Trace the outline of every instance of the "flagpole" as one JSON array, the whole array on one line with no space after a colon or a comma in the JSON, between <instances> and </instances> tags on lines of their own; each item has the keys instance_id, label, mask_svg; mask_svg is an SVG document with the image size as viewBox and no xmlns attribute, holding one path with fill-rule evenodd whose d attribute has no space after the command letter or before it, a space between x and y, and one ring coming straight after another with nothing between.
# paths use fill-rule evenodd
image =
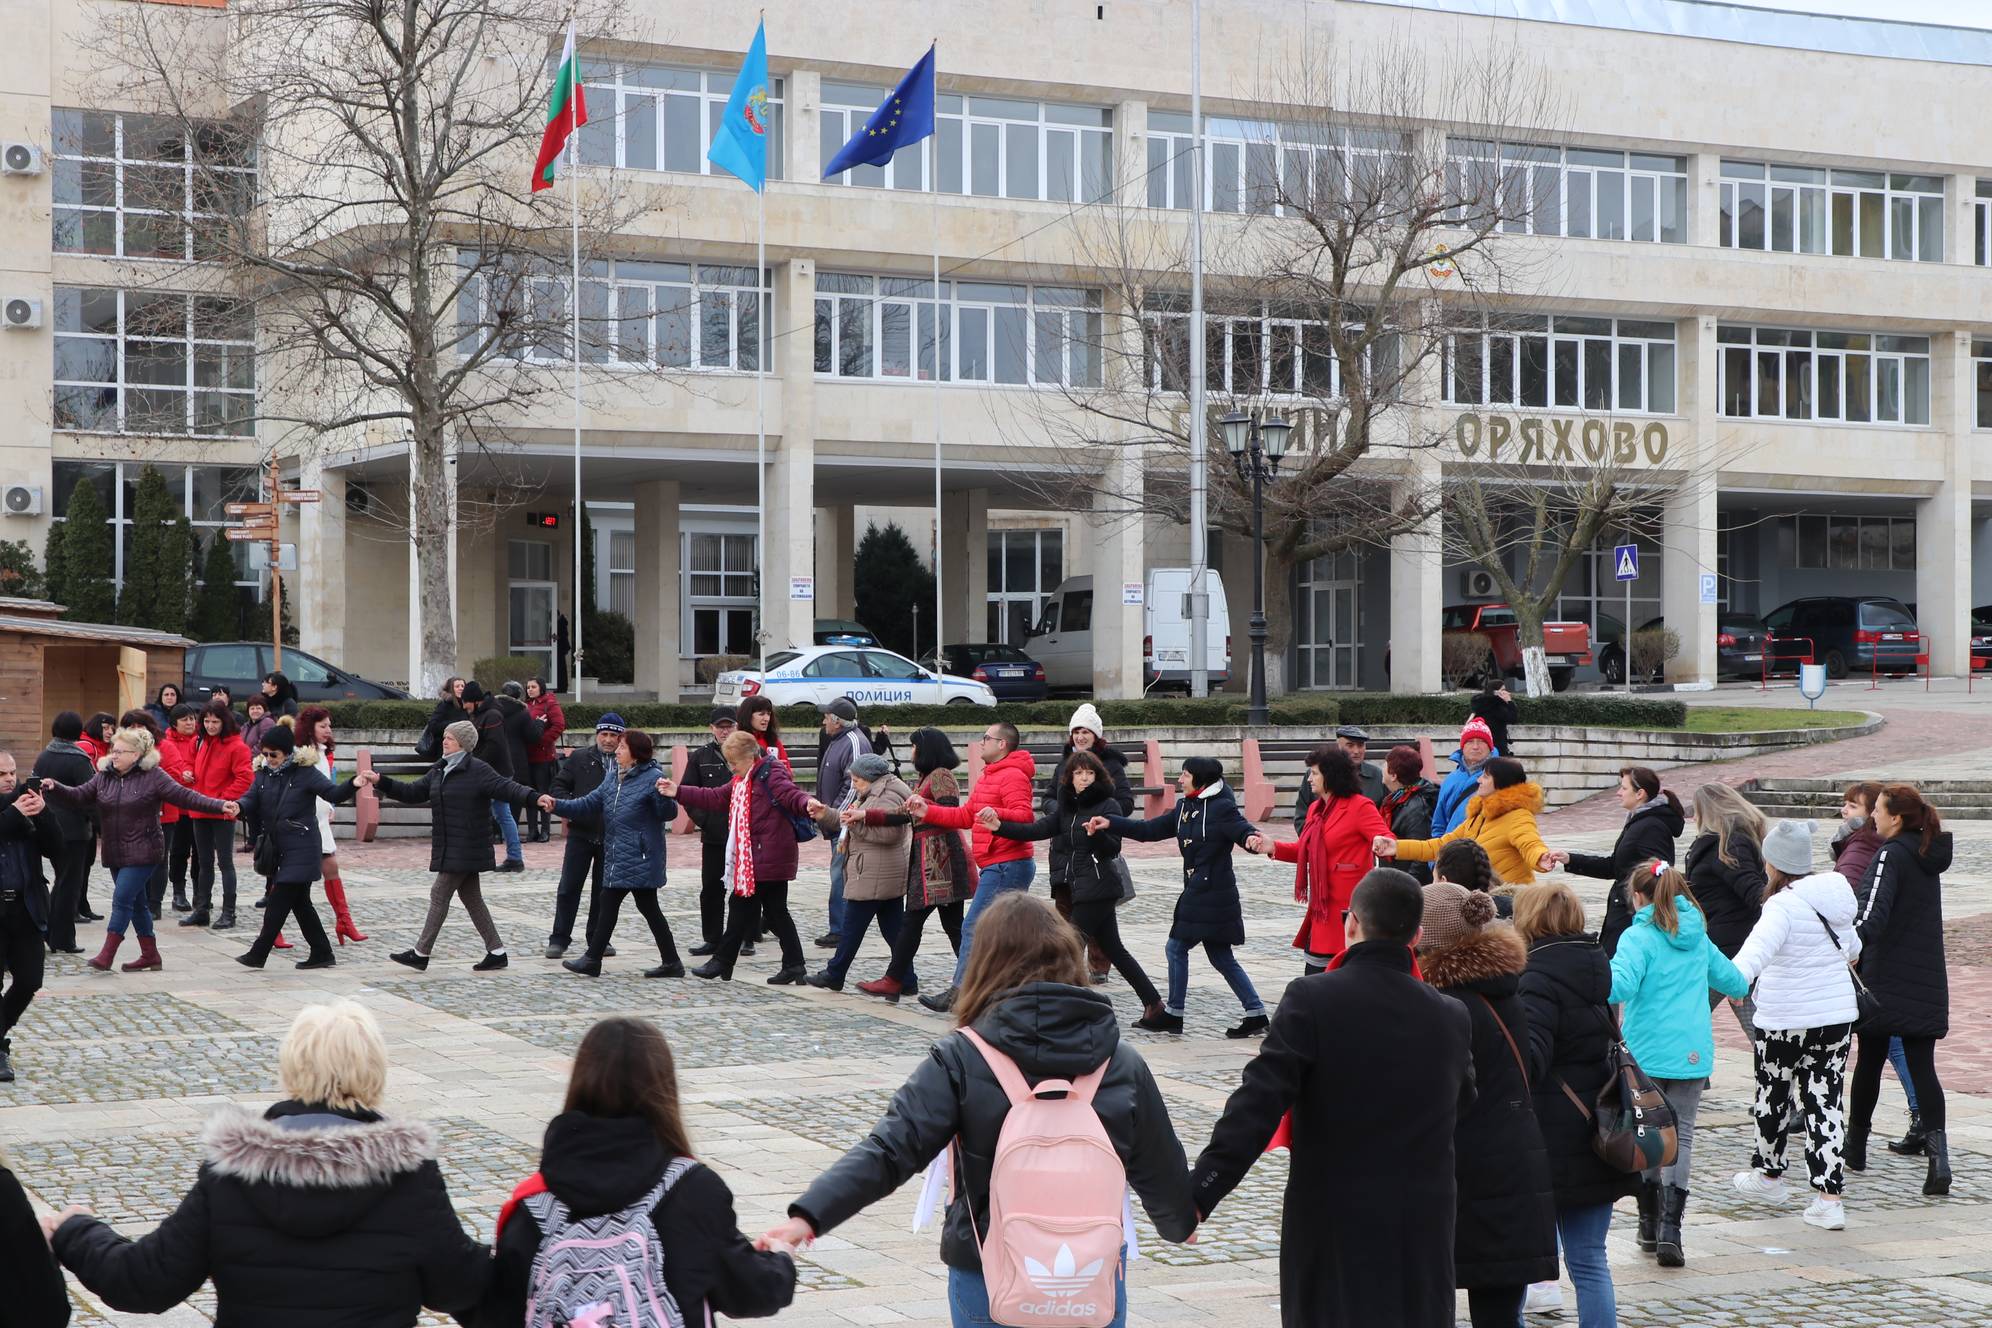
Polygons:
<instances>
[{"instance_id":1,"label":"flagpole","mask_svg":"<svg viewBox=\"0 0 1992 1328\"><path fill-rule=\"evenodd\" d=\"M761 288L765 280L765 212L766 176L757 192L756 326L758 339L755 395L757 438L757 532L756 563L757 571L764 569L766 544L766 498L764 384L768 368L766 361L771 345L768 326L771 298L764 302ZM764 621L756 634L761 677L766 678L765 647L768 633ZM768 600L768 589L763 583L760 598L763 614Z\"/></svg>"},{"instance_id":2,"label":"flagpole","mask_svg":"<svg viewBox=\"0 0 1992 1328\"><path fill-rule=\"evenodd\" d=\"M1201 111L1201 0L1191 0L1191 113L1192 123L1191 276L1190 487L1190 688L1193 698L1209 695L1208 661L1209 611L1206 578L1208 548L1206 407L1205 400L1207 347L1203 291L1204 132Z\"/></svg>"},{"instance_id":3,"label":"flagpole","mask_svg":"<svg viewBox=\"0 0 1992 1328\"><path fill-rule=\"evenodd\" d=\"M928 133L930 172L929 187L932 230L932 273L935 316L933 382L935 565L936 593L934 620L936 672L946 672L941 656L944 639L944 614L945 594L943 553L944 527L942 484L942 429L943 407L941 349L943 342L942 320L950 306L942 301L940 269L940 232L938 136L937 125L934 132ZM931 44L936 56L932 68L931 104L936 122L939 113L937 39ZM918 654L917 625L913 653Z\"/></svg>"},{"instance_id":4,"label":"flagpole","mask_svg":"<svg viewBox=\"0 0 1992 1328\"><path fill-rule=\"evenodd\" d=\"M580 290L581 280L578 205L579 126L578 121L578 48L570 21L569 45L571 52L567 103L570 125L566 146L569 167L572 280L570 297L573 392L574 583L572 638L575 660L572 679L574 701L583 700L582 670L586 588L583 584L584 568L583 531L586 524L582 485L582 411Z\"/></svg>"}]
</instances>

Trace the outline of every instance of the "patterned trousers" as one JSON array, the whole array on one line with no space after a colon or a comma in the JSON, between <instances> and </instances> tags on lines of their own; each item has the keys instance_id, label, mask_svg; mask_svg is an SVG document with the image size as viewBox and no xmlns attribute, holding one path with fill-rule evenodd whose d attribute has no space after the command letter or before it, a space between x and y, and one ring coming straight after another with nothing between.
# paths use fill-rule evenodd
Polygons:
<instances>
[{"instance_id":1,"label":"patterned trousers","mask_svg":"<svg viewBox=\"0 0 1992 1328\"><path fill-rule=\"evenodd\" d=\"M1805 1162L1811 1188L1836 1197L1843 1189L1842 1152L1845 1133L1843 1090L1852 1037L1849 1023L1806 1029L1775 1031L1759 1029L1755 1037L1757 1090L1753 1109L1758 1137L1751 1164L1768 1177L1784 1174L1787 1136L1803 1121Z\"/></svg>"}]
</instances>

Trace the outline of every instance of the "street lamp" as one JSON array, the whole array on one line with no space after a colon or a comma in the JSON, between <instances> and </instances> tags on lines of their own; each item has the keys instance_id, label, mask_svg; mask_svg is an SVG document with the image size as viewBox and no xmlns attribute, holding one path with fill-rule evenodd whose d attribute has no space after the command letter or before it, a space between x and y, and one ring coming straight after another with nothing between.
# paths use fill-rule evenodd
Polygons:
<instances>
[{"instance_id":1,"label":"street lamp","mask_svg":"<svg viewBox=\"0 0 1992 1328\"><path fill-rule=\"evenodd\" d=\"M1257 421L1244 413L1232 412L1219 420L1225 442L1241 480L1251 484L1254 540L1252 612L1249 629L1251 652L1248 724L1265 726L1269 721L1265 679L1265 646L1268 634L1263 602L1263 490L1265 483L1275 478L1289 442L1292 424L1282 416L1270 416Z\"/></svg>"}]
</instances>

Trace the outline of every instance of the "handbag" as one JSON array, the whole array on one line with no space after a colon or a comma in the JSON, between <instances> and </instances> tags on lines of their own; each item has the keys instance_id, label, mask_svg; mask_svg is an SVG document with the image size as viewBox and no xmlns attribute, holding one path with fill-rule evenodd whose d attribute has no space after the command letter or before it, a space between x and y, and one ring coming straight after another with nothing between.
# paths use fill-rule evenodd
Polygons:
<instances>
[{"instance_id":1,"label":"handbag","mask_svg":"<svg viewBox=\"0 0 1992 1328\"><path fill-rule=\"evenodd\" d=\"M252 866L257 875L267 878L275 875L281 863L281 850L277 843L273 828L264 828L256 839L252 856Z\"/></svg>"},{"instance_id":2,"label":"handbag","mask_svg":"<svg viewBox=\"0 0 1992 1328\"><path fill-rule=\"evenodd\" d=\"M1606 1054L1607 1078L1595 1097L1595 1107L1587 1107L1559 1075L1558 1082L1563 1093L1593 1126L1592 1149L1604 1163L1623 1173L1637 1173L1672 1164L1677 1158L1679 1138L1676 1116L1660 1087L1645 1073L1624 1043L1615 1015L1606 1019L1613 1040Z\"/></svg>"},{"instance_id":3,"label":"handbag","mask_svg":"<svg viewBox=\"0 0 1992 1328\"><path fill-rule=\"evenodd\" d=\"M1117 856L1111 860L1114 871L1120 883L1120 895L1116 905L1125 905L1136 898L1136 889L1131 873L1124 856Z\"/></svg>"},{"instance_id":4,"label":"handbag","mask_svg":"<svg viewBox=\"0 0 1992 1328\"><path fill-rule=\"evenodd\" d=\"M789 812L784 809L784 813L790 825L795 842L799 844L809 842L817 837L818 832L816 824L808 816ZM754 777L765 783L769 778L764 764L762 770Z\"/></svg>"},{"instance_id":5,"label":"handbag","mask_svg":"<svg viewBox=\"0 0 1992 1328\"><path fill-rule=\"evenodd\" d=\"M1878 998L1861 978L1857 967L1849 962L1848 971L1855 989L1857 1013L1855 1028L1871 1023L1881 1012L1881 1003ZM1819 919L1835 949L1844 955L1844 948L1830 922L1815 908L1811 909Z\"/></svg>"}]
</instances>

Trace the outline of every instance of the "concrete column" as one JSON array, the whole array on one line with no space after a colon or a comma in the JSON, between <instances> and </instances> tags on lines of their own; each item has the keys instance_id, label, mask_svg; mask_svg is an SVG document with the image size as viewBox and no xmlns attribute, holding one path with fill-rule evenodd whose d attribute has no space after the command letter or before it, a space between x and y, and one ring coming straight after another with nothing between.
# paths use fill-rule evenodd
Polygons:
<instances>
[{"instance_id":1,"label":"concrete column","mask_svg":"<svg viewBox=\"0 0 1992 1328\"><path fill-rule=\"evenodd\" d=\"M1713 153L1694 154L1688 158L1689 186L1690 192L1688 221L1690 244L1703 247L1717 247L1720 242L1719 212L1720 208L1719 180L1720 176L1720 155Z\"/></svg>"},{"instance_id":2,"label":"concrete column","mask_svg":"<svg viewBox=\"0 0 1992 1328\"><path fill-rule=\"evenodd\" d=\"M1094 493L1092 578L1093 604L1094 695L1096 699L1137 699L1144 693L1143 659L1144 607L1123 605L1123 583L1145 584L1145 528L1140 516L1126 514L1130 507L1138 510L1144 485L1144 453L1138 445L1130 444L1117 449ZM1211 626L1221 632L1222 623Z\"/></svg>"},{"instance_id":3,"label":"concrete column","mask_svg":"<svg viewBox=\"0 0 1992 1328\"><path fill-rule=\"evenodd\" d=\"M853 576L855 553L854 508L850 503L816 509L815 517L815 549L814 556L816 600L823 617L856 618Z\"/></svg>"},{"instance_id":4,"label":"concrete column","mask_svg":"<svg viewBox=\"0 0 1992 1328\"><path fill-rule=\"evenodd\" d=\"M1118 189L1120 207L1147 207L1148 177L1146 173L1146 147L1148 135L1148 103L1140 100L1126 100L1115 105L1114 112L1114 161L1123 164ZM1126 169L1128 164L1133 164L1135 169Z\"/></svg>"},{"instance_id":5,"label":"concrete column","mask_svg":"<svg viewBox=\"0 0 1992 1328\"><path fill-rule=\"evenodd\" d=\"M1693 422L1692 441L1677 438L1668 463L1684 472L1683 479L1662 501L1662 617L1680 639L1680 651L1665 667L1668 681L1712 685L1716 678L1716 604L1701 602L1702 576L1717 572L1718 489L1717 346L1715 316L1703 315L1678 321L1677 332L1680 348L1677 394L1680 413Z\"/></svg>"},{"instance_id":6,"label":"concrete column","mask_svg":"<svg viewBox=\"0 0 1992 1328\"><path fill-rule=\"evenodd\" d=\"M1973 174L1951 175L1947 182L1949 209L1943 240L1943 262L1972 266L1975 261L1976 192L1977 176Z\"/></svg>"},{"instance_id":7,"label":"concrete column","mask_svg":"<svg viewBox=\"0 0 1992 1328\"><path fill-rule=\"evenodd\" d=\"M987 598L988 492L985 488L942 493L941 557L942 573L941 597L943 616L941 644L960 642L977 643L987 641Z\"/></svg>"},{"instance_id":8,"label":"concrete column","mask_svg":"<svg viewBox=\"0 0 1992 1328\"><path fill-rule=\"evenodd\" d=\"M810 337L790 336L776 340L774 369L781 379L782 431L778 444L771 441L766 489L765 523L767 546L762 552L761 627L769 650L810 644L818 605L812 585L816 568L814 530L814 346ZM776 327L805 327L813 316L815 274L813 260L799 257L775 268ZM805 598L791 597L796 579L804 579Z\"/></svg>"},{"instance_id":9,"label":"concrete column","mask_svg":"<svg viewBox=\"0 0 1992 1328\"><path fill-rule=\"evenodd\" d=\"M1944 478L1936 494L1917 503L1917 614L1934 673L1963 677L1969 666L1972 589L1972 481L1971 448L1975 401L1970 332L1962 330L1932 337L1932 426L1946 434Z\"/></svg>"},{"instance_id":10,"label":"concrete column","mask_svg":"<svg viewBox=\"0 0 1992 1328\"><path fill-rule=\"evenodd\" d=\"M1390 689L1397 694L1436 693L1442 686L1440 623L1444 600L1442 516L1436 512L1421 525L1392 539L1389 556L1390 613ZM1440 465L1430 452L1420 452L1413 460L1413 471L1394 487L1393 505L1430 492L1440 482Z\"/></svg>"},{"instance_id":11,"label":"concrete column","mask_svg":"<svg viewBox=\"0 0 1992 1328\"><path fill-rule=\"evenodd\" d=\"M321 501L300 505L298 547L298 627L305 648L333 662L347 659L346 638L347 603L346 508L347 482L345 474L325 471L319 456L308 454L301 460L300 487L321 491Z\"/></svg>"},{"instance_id":12,"label":"concrete column","mask_svg":"<svg viewBox=\"0 0 1992 1328\"><path fill-rule=\"evenodd\" d=\"M680 529L680 486L677 480L646 480L635 485L635 571L636 629L634 682L641 689L655 690L663 703L675 703L679 694L683 586Z\"/></svg>"},{"instance_id":13,"label":"concrete column","mask_svg":"<svg viewBox=\"0 0 1992 1328\"><path fill-rule=\"evenodd\" d=\"M814 182L819 179L821 169L819 133L820 109L820 74L814 70L792 69L784 75L785 154L784 171L789 181Z\"/></svg>"}]
</instances>

